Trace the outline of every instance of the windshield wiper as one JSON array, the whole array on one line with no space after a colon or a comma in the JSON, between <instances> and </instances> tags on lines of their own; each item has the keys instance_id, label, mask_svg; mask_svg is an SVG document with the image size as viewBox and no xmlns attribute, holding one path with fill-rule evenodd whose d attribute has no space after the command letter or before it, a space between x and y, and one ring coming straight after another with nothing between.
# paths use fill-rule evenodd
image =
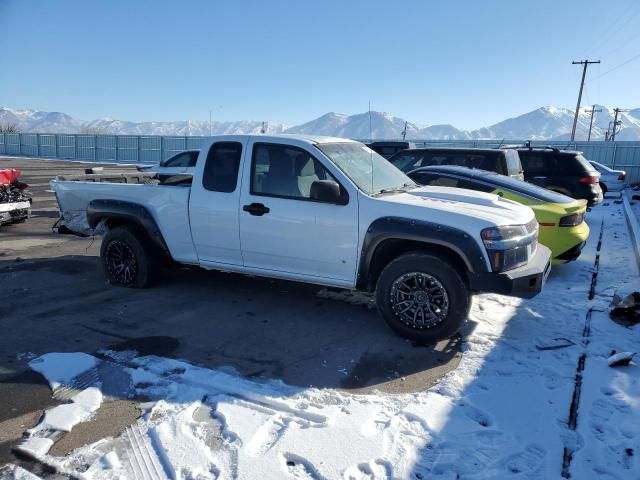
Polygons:
<instances>
[{"instance_id":1,"label":"windshield wiper","mask_svg":"<svg viewBox=\"0 0 640 480\"><path fill-rule=\"evenodd\" d=\"M408 187L414 188L418 185L414 183L406 183L401 186L393 188L385 188L381 189L377 192L374 193L374 195L384 194L389 193L394 193L405 192Z\"/></svg>"}]
</instances>

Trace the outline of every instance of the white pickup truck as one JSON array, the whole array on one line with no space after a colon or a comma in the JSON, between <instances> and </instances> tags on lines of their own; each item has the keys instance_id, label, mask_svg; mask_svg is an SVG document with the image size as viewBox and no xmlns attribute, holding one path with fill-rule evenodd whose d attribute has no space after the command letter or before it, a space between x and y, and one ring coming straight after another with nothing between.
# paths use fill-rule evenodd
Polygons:
<instances>
[{"instance_id":1,"label":"white pickup truck","mask_svg":"<svg viewBox=\"0 0 640 480\"><path fill-rule=\"evenodd\" d=\"M360 142L328 137L243 135L213 137L202 147L192 173L156 180L143 173L132 175L92 175L51 180L61 212L60 231L89 235L102 234L101 259L107 279L116 286L146 287L164 259L206 268L375 292L379 313L398 334L423 343L453 336L467 318L473 292L492 292L527 298L540 293L550 268L550 251L537 243L538 225L530 208L494 195L448 187L419 187L394 166Z\"/></svg>"}]
</instances>

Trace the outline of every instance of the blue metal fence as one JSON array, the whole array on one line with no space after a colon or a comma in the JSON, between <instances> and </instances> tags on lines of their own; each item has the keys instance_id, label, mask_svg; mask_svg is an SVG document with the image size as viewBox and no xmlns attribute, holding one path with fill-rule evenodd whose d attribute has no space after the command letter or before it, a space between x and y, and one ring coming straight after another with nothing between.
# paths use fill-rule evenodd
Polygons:
<instances>
[{"instance_id":1,"label":"blue metal fence","mask_svg":"<svg viewBox=\"0 0 640 480\"><path fill-rule=\"evenodd\" d=\"M189 136L158 136L112 135L23 133L0 133L0 155L58 159L65 159L122 163L157 163L175 154L188 149L198 149L207 137ZM532 145L551 145L559 148L581 150L587 158L611 167L626 170L629 183L640 183L640 142L602 142L532 141ZM412 140L418 147L425 146L478 147L493 148L510 144L522 145L523 140Z\"/></svg>"}]
</instances>

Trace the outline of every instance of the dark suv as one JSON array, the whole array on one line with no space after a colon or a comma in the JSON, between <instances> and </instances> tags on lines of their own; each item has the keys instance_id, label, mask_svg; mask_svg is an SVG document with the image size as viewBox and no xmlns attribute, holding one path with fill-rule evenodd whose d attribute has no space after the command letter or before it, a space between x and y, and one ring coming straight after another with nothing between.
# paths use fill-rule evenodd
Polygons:
<instances>
[{"instance_id":1,"label":"dark suv","mask_svg":"<svg viewBox=\"0 0 640 480\"><path fill-rule=\"evenodd\" d=\"M415 144L411 142L405 141L377 141L366 144L367 146L385 158L389 159L392 155L399 151L415 148Z\"/></svg>"},{"instance_id":2,"label":"dark suv","mask_svg":"<svg viewBox=\"0 0 640 480\"><path fill-rule=\"evenodd\" d=\"M389 160L395 166L406 173L421 167L447 165L461 166L489 171L512 177L520 180L524 179L522 166L516 150L503 149L455 148L420 148L401 151L392 156Z\"/></svg>"},{"instance_id":3,"label":"dark suv","mask_svg":"<svg viewBox=\"0 0 640 480\"><path fill-rule=\"evenodd\" d=\"M603 195L599 182L600 176L598 172L579 151L562 150L551 147L540 148L530 147L518 149L518 154L524 169L524 176L526 181L577 199L586 199L590 207L602 201Z\"/></svg>"}]
</instances>

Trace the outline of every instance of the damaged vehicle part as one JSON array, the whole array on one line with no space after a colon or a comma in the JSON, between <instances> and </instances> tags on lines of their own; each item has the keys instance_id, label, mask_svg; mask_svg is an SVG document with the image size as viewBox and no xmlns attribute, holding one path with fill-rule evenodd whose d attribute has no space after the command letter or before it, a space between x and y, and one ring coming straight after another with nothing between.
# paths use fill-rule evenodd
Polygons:
<instances>
[{"instance_id":1,"label":"damaged vehicle part","mask_svg":"<svg viewBox=\"0 0 640 480\"><path fill-rule=\"evenodd\" d=\"M27 190L28 185L19 180L22 171L15 169L0 169L0 225L4 224L19 223L24 221L30 216L32 199Z\"/></svg>"}]
</instances>

